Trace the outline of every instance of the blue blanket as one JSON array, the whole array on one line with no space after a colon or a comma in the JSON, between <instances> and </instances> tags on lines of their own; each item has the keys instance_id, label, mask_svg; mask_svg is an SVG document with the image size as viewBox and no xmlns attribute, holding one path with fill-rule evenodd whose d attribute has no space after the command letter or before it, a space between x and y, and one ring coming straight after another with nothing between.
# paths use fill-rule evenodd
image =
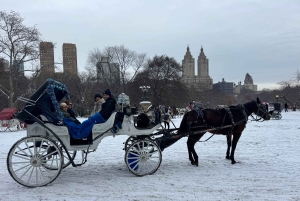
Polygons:
<instances>
[{"instance_id":1,"label":"blue blanket","mask_svg":"<svg viewBox=\"0 0 300 201\"><path fill-rule=\"evenodd\" d=\"M80 124L76 124L72 118L65 118L63 121L66 126L67 126L72 137L77 139L84 138L85 138L91 133L93 125L99 123L103 123L107 121L101 116L102 115L98 112L97 112L88 119Z\"/></svg>"}]
</instances>

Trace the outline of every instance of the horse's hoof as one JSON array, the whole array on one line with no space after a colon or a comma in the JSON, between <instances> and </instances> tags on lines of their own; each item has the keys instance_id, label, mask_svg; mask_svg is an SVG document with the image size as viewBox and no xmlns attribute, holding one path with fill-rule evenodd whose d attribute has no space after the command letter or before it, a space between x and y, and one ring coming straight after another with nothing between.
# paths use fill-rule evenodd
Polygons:
<instances>
[{"instance_id":1,"label":"horse's hoof","mask_svg":"<svg viewBox=\"0 0 300 201\"><path fill-rule=\"evenodd\" d=\"M230 159L230 157L228 156L226 156L226 159Z\"/></svg>"},{"instance_id":2,"label":"horse's hoof","mask_svg":"<svg viewBox=\"0 0 300 201\"><path fill-rule=\"evenodd\" d=\"M237 162L236 161L232 161L231 164L236 164Z\"/></svg>"},{"instance_id":3,"label":"horse's hoof","mask_svg":"<svg viewBox=\"0 0 300 201\"><path fill-rule=\"evenodd\" d=\"M195 162L196 167L198 167L198 162Z\"/></svg>"}]
</instances>

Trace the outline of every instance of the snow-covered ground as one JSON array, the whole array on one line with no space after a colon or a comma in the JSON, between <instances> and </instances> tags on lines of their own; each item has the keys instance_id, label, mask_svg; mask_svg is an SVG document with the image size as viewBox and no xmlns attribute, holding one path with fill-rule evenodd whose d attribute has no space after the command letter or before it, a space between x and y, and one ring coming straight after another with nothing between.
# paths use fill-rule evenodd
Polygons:
<instances>
[{"instance_id":1,"label":"snow-covered ground","mask_svg":"<svg viewBox=\"0 0 300 201\"><path fill-rule=\"evenodd\" d=\"M10 132L0 132L0 200L7 201L26 200L30 201L63 200L69 201L126 200L211 200L284 200L300 200L300 126L299 122L300 112L294 112L282 113L282 119L262 122L249 122L239 141L236 151L235 158L239 163L232 165L230 161L225 159L226 145L226 140L224 136L216 135L206 142L197 143L195 148L199 156L199 167L192 166L188 159L186 144L187 138L183 138L173 145L163 151L163 159L161 165L156 173L142 177L137 177L129 171L124 161L124 155L123 144L128 136L105 137L99 145L97 151L88 155L88 161L85 165L75 168L71 166L64 169L56 180L44 187L32 188L25 187L15 182L8 173L6 165L6 159L10 148L15 142L26 135L26 131ZM178 126L181 120L180 118L172 120ZM205 134L202 139L208 138L211 134Z\"/></svg>"}]
</instances>

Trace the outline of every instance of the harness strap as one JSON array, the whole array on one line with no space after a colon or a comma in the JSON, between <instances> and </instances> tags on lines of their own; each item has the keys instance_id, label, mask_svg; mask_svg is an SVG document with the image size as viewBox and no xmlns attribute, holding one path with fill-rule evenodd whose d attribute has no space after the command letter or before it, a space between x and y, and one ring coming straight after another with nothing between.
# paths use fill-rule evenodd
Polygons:
<instances>
[{"instance_id":1,"label":"harness strap","mask_svg":"<svg viewBox=\"0 0 300 201\"><path fill-rule=\"evenodd\" d=\"M244 106L239 104L240 105L236 105L239 107L243 114L245 118L245 122L248 122L248 116L245 110L245 107Z\"/></svg>"},{"instance_id":2,"label":"harness strap","mask_svg":"<svg viewBox=\"0 0 300 201\"><path fill-rule=\"evenodd\" d=\"M230 119L232 123L233 126L235 124L232 113L231 112L229 108L227 107L224 108L228 114Z\"/></svg>"}]
</instances>

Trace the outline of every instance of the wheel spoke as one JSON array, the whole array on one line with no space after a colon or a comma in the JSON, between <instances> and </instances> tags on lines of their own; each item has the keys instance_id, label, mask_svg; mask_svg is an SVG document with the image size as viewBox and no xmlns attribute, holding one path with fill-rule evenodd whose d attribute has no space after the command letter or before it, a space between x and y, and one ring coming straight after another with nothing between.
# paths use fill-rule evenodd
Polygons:
<instances>
[{"instance_id":1,"label":"wheel spoke","mask_svg":"<svg viewBox=\"0 0 300 201\"><path fill-rule=\"evenodd\" d=\"M31 164L27 164L29 165L26 165L20 168L15 170L15 172L17 172L24 169L25 168L30 166L31 168ZM29 167L28 169L24 174L30 169Z\"/></svg>"},{"instance_id":2,"label":"wheel spoke","mask_svg":"<svg viewBox=\"0 0 300 201\"><path fill-rule=\"evenodd\" d=\"M29 156L30 157L31 156L25 155L25 156L23 155L20 155L15 153L14 155L13 153L13 156L26 160L30 160ZM26 157L25 157L26 156L28 157Z\"/></svg>"},{"instance_id":3,"label":"wheel spoke","mask_svg":"<svg viewBox=\"0 0 300 201\"><path fill-rule=\"evenodd\" d=\"M32 176L32 174L34 170L35 169L31 167L30 166L30 170L32 168L32 169L28 178L27 184L29 184L30 180Z\"/></svg>"},{"instance_id":4,"label":"wheel spoke","mask_svg":"<svg viewBox=\"0 0 300 201\"><path fill-rule=\"evenodd\" d=\"M158 146L152 140L144 139L146 140L141 140L134 142L130 145L126 151L126 159L125 161L130 171L135 174L139 176L145 176L143 175L153 174L159 167L161 163L161 152Z\"/></svg>"}]
</instances>

